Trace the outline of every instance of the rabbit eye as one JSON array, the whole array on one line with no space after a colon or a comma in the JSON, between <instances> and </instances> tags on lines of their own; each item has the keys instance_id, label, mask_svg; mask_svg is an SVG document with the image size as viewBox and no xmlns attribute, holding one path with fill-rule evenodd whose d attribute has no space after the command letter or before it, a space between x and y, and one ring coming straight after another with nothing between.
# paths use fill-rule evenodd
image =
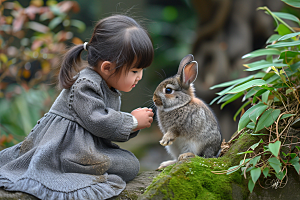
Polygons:
<instances>
[{"instance_id":1,"label":"rabbit eye","mask_svg":"<svg viewBox=\"0 0 300 200\"><path fill-rule=\"evenodd\" d=\"M169 88L166 88L165 91L166 94L172 94L173 93L173 89Z\"/></svg>"}]
</instances>

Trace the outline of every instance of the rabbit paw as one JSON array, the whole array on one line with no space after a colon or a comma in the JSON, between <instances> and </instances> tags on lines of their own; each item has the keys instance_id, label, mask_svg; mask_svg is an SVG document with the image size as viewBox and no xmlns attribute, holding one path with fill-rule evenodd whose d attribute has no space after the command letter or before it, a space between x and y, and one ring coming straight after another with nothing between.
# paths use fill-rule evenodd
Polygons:
<instances>
[{"instance_id":1,"label":"rabbit paw","mask_svg":"<svg viewBox=\"0 0 300 200\"><path fill-rule=\"evenodd\" d=\"M160 139L160 144L163 146L167 146L172 144L175 139L176 138L164 137L163 137L161 141Z\"/></svg>"},{"instance_id":2,"label":"rabbit paw","mask_svg":"<svg viewBox=\"0 0 300 200\"><path fill-rule=\"evenodd\" d=\"M184 160L188 158L192 158L195 157L195 154L194 154L190 152L186 153L184 153L179 155L178 160L179 161Z\"/></svg>"},{"instance_id":3,"label":"rabbit paw","mask_svg":"<svg viewBox=\"0 0 300 200\"><path fill-rule=\"evenodd\" d=\"M162 162L158 168L155 170L157 171L162 169L166 167L175 163L176 163L176 160L171 160L163 162Z\"/></svg>"}]
</instances>

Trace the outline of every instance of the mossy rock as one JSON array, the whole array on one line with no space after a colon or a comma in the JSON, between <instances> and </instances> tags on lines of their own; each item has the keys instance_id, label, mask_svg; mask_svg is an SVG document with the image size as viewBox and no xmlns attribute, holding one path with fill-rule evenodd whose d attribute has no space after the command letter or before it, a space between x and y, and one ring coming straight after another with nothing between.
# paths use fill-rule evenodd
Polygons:
<instances>
[{"instance_id":1,"label":"mossy rock","mask_svg":"<svg viewBox=\"0 0 300 200\"><path fill-rule=\"evenodd\" d=\"M112 197L110 200L135 200L145 191L146 187L150 185L154 177L158 175L161 172L155 171L144 171L137 175L137 177L131 181L126 184L126 188L125 189L120 195L116 197ZM37 200L39 199L35 197L29 194L28 194L21 192L15 192L7 191L2 188L0 188L0 200Z\"/></svg>"},{"instance_id":2,"label":"mossy rock","mask_svg":"<svg viewBox=\"0 0 300 200\"><path fill-rule=\"evenodd\" d=\"M0 200L37 200L39 199L29 194L24 193L20 192L15 192L7 191L1 188L0 189Z\"/></svg>"},{"instance_id":3,"label":"mossy rock","mask_svg":"<svg viewBox=\"0 0 300 200\"><path fill-rule=\"evenodd\" d=\"M245 199L249 194L247 183L241 175L239 171L228 175L224 174L216 174L212 172L226 170L230 167L238 164L243 157L243 155L237 155L238 152L246 151L251 145L259 141L259 138L255 136L247 134L243 134L231 147L225 155L219 158L204 158L196 156L196 157L186 161L179 162L174 165L168 167L154 179L152 183L147 189L143 195L138 198L140 200L153 199L151 200L172 199L177 200L190 199L188 200L197 199L214 200L223 199L221 200L230 199Z\"/></svg>"}]
</instances>

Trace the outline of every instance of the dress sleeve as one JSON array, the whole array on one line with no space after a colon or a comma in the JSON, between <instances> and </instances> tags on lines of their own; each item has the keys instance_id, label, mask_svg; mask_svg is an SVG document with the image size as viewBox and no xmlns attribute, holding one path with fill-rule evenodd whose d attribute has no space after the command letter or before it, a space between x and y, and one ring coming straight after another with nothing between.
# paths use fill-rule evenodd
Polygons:
<instances>
[{"instance_id":1,"label":"dress sleeve","mask_svg":"<svg viewBox=\"0 0 300 200\"><path fill-rule=\"evenodd\" d=\"M133 117L131 114L124 112L117 111L113 109L106 107L104 100L104 96L101 91L93 82L86 80L82 80L74 86L73 97L73 108L77 116L79 124L80 124L86 129L93 134L98 137L104 138L112 141L121 142L129 140L131 138L136 136L138 132L131 133L134 126Z\"/></svg>"}]
</instances>

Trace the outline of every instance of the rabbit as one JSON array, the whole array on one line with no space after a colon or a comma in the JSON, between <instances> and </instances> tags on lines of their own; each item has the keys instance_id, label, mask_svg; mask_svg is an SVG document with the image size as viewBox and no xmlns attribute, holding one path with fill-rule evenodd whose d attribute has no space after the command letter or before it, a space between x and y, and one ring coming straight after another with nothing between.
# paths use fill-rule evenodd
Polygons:
<instances>
[{"instance_id":1,"label":"rabbit","mask_svg":"<svg viewBox=\"0 0 300 200\"><path fill-rule=\"evenodd\" d=\"M197 77L198 71L198 65L191 53L182 59L179 66L177 74L174 76L166 79L158 85L153 95L153 101L157 109L157 118L158 124L163 136L160 142L161 145L166 147L167 152L175 159L161 163L158 169L163 168L187 157L193 157L196 155L208 158L217 157L221 149L221 141L222 139L218 122L215 116L208 106L200 99L195 96L195 90L193 84Z\"/></svg>"}]
</instances>

